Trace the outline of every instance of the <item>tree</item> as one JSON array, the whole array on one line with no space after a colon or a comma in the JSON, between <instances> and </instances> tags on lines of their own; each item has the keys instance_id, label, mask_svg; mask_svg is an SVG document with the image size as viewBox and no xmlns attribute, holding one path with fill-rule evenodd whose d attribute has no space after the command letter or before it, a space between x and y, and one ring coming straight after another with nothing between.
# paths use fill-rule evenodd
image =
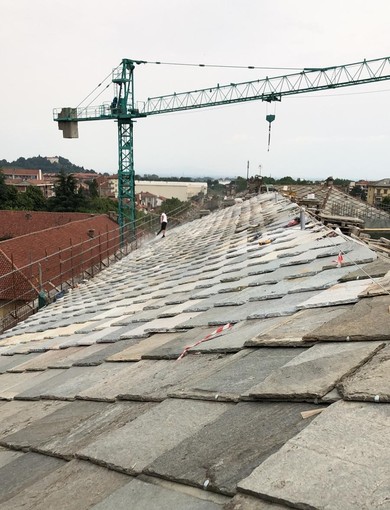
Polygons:
<instances>
[{"instance_id":1,"label":"tree","mask_svg":"<svg viewBox=\"0 0 390 510\"><path fill-rule=\"evenodd\" d=\"M278 183L282 185L290 185L295 184L295 180L292 177L288 176L282 177L284 178L279 179Z\"/></svg>"},{"instance_id":2,"label":"tree","mask_svg":"<svg viewBox=\"0 0 390 510\"><path fill-rule=\"evenodd\" d=\"M154 174L144 174L144 176L140 179L150 181L156 181L160 180L160 177L158 175Z\"/></svg>"},{"instance_id":3,"label":"tree","mask_svg":"<svg viewBox=\"0 0 390 510\"><path fill-rule=\"evenodd\" d=\"M47 210L47 202L42 192L38 187L31 185L26 190L26 192L17 192L13 204L13 209L35 211L40 211Z\"/></svg>"},{"instance_id":4,"label":"tree","mask_svg":"<svg viewBox=\"0 0 390 510\"><path fill-rule=\"evenodd\" d=\"M99 197L99 188L98 183L96 179L94 179L88 183L89 190L89 194L91 198L95 198Z\"/></svg>"},{"instance_id":5,"label":"tree","mask_svg":"<svg viewBox=\"0 0 390 510\"><path fill-rule=\"evenodd\" d=\"M63 170L67 173L90 173L95 174L96 172L92 170L85 169L82 167L73 164L67 159L60 156L58 157L58 161L52 161L45 157L38 155L37 157L25 158L21 157L14 161L8 162L5 160L1 160L0 163L3 167L13 167L29 169L41 169L43 173L47 172L54 173L58 173Z\"/></svg>"},{"instance_id":6,"label":"tree","mask_svg":"<svg viewBox=\"0 0 390 510\"><path fill-rule=\"evenodd\" d=\"M66 174L63 170L59 174L57 181L54 187L55 196L50 198L48 202L49 211L62 212L78 212L82 207L86 205L86 199L81 189L77 190L77 183L73 174Z\"/></svg>"},{"instance_id":7,"label":"tree","mask_svg":"<svg viewBox=\"0 0 390 510\"><path fill-rule=\"evenodd\" d=\"M24 195L31 201L32 207L30 210L37 211L42 211L47 210L47 200L44 195L41 189L36 186L32 185L27 188L26 193L18 193L18 199Z\"/></svg>"},{"instance_id":8,"label":"tree","mask_svg":"<svg viewBox=\"0 0 390 510\"><path fill-rule=\"evenodd\" d=\"M268 177L264 176L263 179L263 184L275 184L275 179L271 177Z\"/></svg>"},{"instance_id":9,"label":"tree","mask_svg":"<svg viewBox=\"0 0 390 510\"><path fill-rule=\"evenodd\" d=\"M387 206L390 206L390 196L387 196L383 198L382 203Z\"/></svg>"},{"instance_id":10,"label":"tree","mask_svg":"<svg viewBox=\"0 0 390 510\"><path fill-rule=\"evenodd\" d=\"M361 199L365 201L367 197L366 194L366 192L361 186L357 185L351 189L349 193L350 195Z\"/></svg>"},{"instance_id":11,"label":"tree","mask_svg":"<svg viewBox=\"0 0 390 510\"><path fill-rule=\"evenodd\" d=\"M17 197L17 190L15 186L11 186L6 184L4 175L0 168L0 209L14 209Z\"/></svg>"},{"instance_id":12,"label":"tree","mask_svg":"<svg viewBox=\"0 0 390 510\"><path fill-rule=\"evenodd\" d=\"M0 168L0 208L4 208L4 204L7 202L8 192L8 187L5 183L5 177Z\"/></svg>"},{"instance_id":13,"label":"tree","mask_svg":"<svg viewBox=\"0 0 390 510\"><path fill-rule=\"evenodd\" d=\"M247 187L247 180L242 177L238 176L235 181L235 183L236 191L239 192L245 191Z\"/></svg>"},{"instance_id":14,"label":"tree","mask_svg":"<svg viewBox=\"0 0 390 510\"><path fill-rule=\"evenodd\" d=\"M334 181L334 185L345 189L348 189L350 184L350 180L346 179L335 178Z\"/></svg>"},{"instance_id":15,"label":"tree","mask_svg":"<svg viewBox=\"0 0 390 510\"><path fill-rule=\"evenodd\" d=\"M226 190L224 185L219 183L219 179L214 179L208 178L206 182L207 182L207 185L208 195L215 196L215 197L222 196L225 194Z\"/></svg>"},{"instance_id":16,"label":"tree","mask_svg":"<svg viewBox=\"0 0 390 510\"><path fill-rule=\"evenodd\" d=\"M179 198L174 197L169 199L168 199L163 202L160 208L160 210L164 212L169 216L169 214L173 215L177 215L177 213L181 213L191 207L191 204L188 202L183 202L178 199Z\"/></svg>"},{"instance_id":17,"label":"tree","mask_svg":"<svg viewBox=\"0 0 390 510\"><path fill-rule=\"evenodd\" d=\"M85 212L103 214L107 214L110 212L117 212L118 206L118 202L110 198L96 197L85 201L85 203L80 211L81 212Z\"/></svg>"}]
</instances>

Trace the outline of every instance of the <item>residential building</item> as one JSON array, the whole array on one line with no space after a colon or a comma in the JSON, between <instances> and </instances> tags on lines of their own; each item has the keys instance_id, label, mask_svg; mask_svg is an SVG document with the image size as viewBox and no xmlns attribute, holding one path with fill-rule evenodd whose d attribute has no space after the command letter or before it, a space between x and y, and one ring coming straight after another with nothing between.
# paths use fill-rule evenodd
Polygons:
<instances>
[{"instance_id":1,"label":"residential building","mask_svg":"<svg viewBox=\"0 0 390 510\"><path fill-rule=\"evenodd\" d=\"M354 187L359 187L365 192L367 192L369 183L369 181L365 180L358 180L360 181L351 182L350 185L350 189L352 189Z\"/></svg>"},{"instance_id":2,"label":"residential building","mask_svg":"<svg viewBox=\"0 0 390 510\"><path fill-rule=\"evenodd\" d=\"M4 182L8 185L12 185L18 190L16 191L23 193L27 191L28 187L32 186L36 186L41 190L44 197L47 198L54 196L54 183L49 180L28 180L14 179L12 180L7 180Z\"/></svg>"},{"instance_id":3,"label":"residential building","mask_svg":"<svg viewBox=\"0 0 390 510\"><path fill-rule=\"evenodd\" d=\"M29 186L37 186L42 192L44 197L48 198L54 195L54 179L47 175L42 173L41 169L29 169L7 168L3 168L2 172L5 178L5 184L15 186L18 192L26 192Z\"/></svg>"},{"instance_id":4,"label":"residential building","mask_svg":"<svg viewBox=\"0 0 390 510\"><path fill-rule=\"evenodd\" d=\"M18 180L33 181L43 180L43 175L41 169L30 169L8 168L3 168L2 171L6 181Z\"/></svg>"},{"instance_id":5,"label":"residential building","mask_svg":"<svg viewBox=\"0 0 390 510\"><path fill-rule=\"evenodd\" d=\"M374 182L369 183L367 188L367 202L372 205L380 205L385 197L390 196L390 178L387 178Z\"/></svg>"},{"instance_id":6,"label":"residential building","mask_svg":"<svg viewBox=\"0 0 390 510\"><path fill-rule=\"evenodd\" d=\"M59 157L57 156L53 156L55 157L46 157L47 160L51 163L57 163L58 165L59 161Z\"/></svg>"},{"instance_id":7,"label":"residential building","mask_svg":"<svg viewBox=\"0 0 390 510\"><path fill-rule=\"evenodd\" d=\"M98 177L98 174L93 173L89 172L90 173L85 172L87 173L74 173L73 175L76 180L80 182L87 182L87 183L92 181Z\"/></svg>"},{"instance_id":8,"label":"residential building","mask_svg":"<svg viewBox=\"0 0 390 510\"><path fill-rule=\"evenodd\" d=\"M106 176L100 175L95 178L98 184L99 196L103 198L118 198L118 176L114 175Z\"/></svg>"},{"instance_id":9,"label":"residential building","mask_svg":"<svg viewBox=\"0 0 390 510\"><path fill-rule=\"evenodd\" d=\"M137 206L143 209L150 210L160 206L166 199L165 197L161 196L157 196L149 192L141 192L136 194L136 202Z\"/></svg>"}]
</instances>

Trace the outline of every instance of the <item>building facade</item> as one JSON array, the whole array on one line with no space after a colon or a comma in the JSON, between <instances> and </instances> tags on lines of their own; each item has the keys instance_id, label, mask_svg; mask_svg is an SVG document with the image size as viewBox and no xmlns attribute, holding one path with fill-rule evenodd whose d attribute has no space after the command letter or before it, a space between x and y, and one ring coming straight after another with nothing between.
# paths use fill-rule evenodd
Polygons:
<instances>
[{"instance_id":1,"label":"building facade","mask_svg":"<svg viewBox=\"0 0 390 510\"><path fill-rule=\"evenodd\" d=\"M189 200L200 193L207 194L207 182L199 182L155 181L135 181L135 193L148 192L157 196L162 196L168 199L171 198L176 198L184 202Z\"/></svg>"},{"instance_id":2,"label":"building facade","mask_svg":"<svg viewBox=\"0 0 390 510\"><path fill-rule=\"evenodd\" d=\"M207 194L207 183L205 182L158 181L135 181L135 194L146 193L159 197L165 197L165 199L176 198L182 201L186 201L199 194L200 193ZM107 177L102 177L97 179L99 186L100 196L108 196L114 198L118 198L118 175L112 175Z\"/></svg>"},{"instance_id":3,"label":"building facade","mask_svg":"<svg viewBox=\"0 0 390 510\"><path fill-rule=\"evenodd\" d=\"M381 205L384 198L390 196L390 178L386 178L379 181L369 183L367 187L367 202L371 205Z\"/></svg>"},{"instance_id":4,"label":"building facade","mask_svg":"<svg viewBox=\"0 0 390 510\"><path fill-rule=\"evenodd\" d=\"M36 181L41 181L43 178L42 170L38 169L30 169L8 168L3 168L2 171L6 181L11 181L15 180L17 181L21 180ZM13 182L8 182L11 184Z\"/></svg>"},{"instance_id":5,"label":"building facade","mask_svg":"<svg viewBox=\"0 0 390 510\"><path fill-rule=\"evenodd\" d=\"M31 186L35 186L39 188L45 198L49 198L54 195L54 186L55 180L46 174L42 173L41 169L28 169L6 168L1 170L5 178L5 184L14 186L18 192L25 192Z\"/></svg>"}]
</instances>

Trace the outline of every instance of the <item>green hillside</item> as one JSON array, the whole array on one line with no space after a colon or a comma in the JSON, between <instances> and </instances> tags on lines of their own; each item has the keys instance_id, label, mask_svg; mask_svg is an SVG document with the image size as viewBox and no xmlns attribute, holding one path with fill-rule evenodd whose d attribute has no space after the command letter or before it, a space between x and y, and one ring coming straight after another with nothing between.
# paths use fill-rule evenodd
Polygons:
<instances>
[{"instance_id":1,"label":"green hillside","mask_svg":"<svg viewBox=\"0 0 390 510\"><path fill-rule=\"evenodd\" d=\"M87 169L73 164L67 159L60 156L58 157L59 161L58 163L51 163L46 157L38 156L37 157L25 158L21 157L14 161L10 162L4 159L0 160L0 168L7 168L36 169L41 169L43 173L57 173L62 170L67 173L97 173L93 170Z\"/></svg>"}]
</instances>

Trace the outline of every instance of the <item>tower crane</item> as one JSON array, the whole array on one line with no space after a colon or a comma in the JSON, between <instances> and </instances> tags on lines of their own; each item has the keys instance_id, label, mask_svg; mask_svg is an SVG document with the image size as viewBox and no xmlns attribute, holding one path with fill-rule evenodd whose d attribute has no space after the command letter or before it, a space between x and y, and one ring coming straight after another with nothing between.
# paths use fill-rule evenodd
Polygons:
<instances>
[{"instance_id":1,"label":"tower crane","mask_svg":"<svg viewBox=\"0 0 390 510\"><path fill-rule=\"evenodd\" d=\"M67 107L54 109L53 117L62 131L64 138L78 138L78 122L102 120L115 120L118 125L118 218L121 234L126 230L135 232L135 180L133 150L133 129L134 119L155 115L257 100L268 102L281 101L283 96L313 92L383 81L390 79L390 56L338 66L315 68L305 68L301 71L291 74L206 88L202 89L148 98L144 101L135 101L134 92L134 71L137 65L146 64L146 61L139 60L123 59L120 64L112 73L112 79L116 92L114 100L110 103L82 108ZM270 124L275 119L267 115L267 120Z\"/></svg>"}]
</instances>

